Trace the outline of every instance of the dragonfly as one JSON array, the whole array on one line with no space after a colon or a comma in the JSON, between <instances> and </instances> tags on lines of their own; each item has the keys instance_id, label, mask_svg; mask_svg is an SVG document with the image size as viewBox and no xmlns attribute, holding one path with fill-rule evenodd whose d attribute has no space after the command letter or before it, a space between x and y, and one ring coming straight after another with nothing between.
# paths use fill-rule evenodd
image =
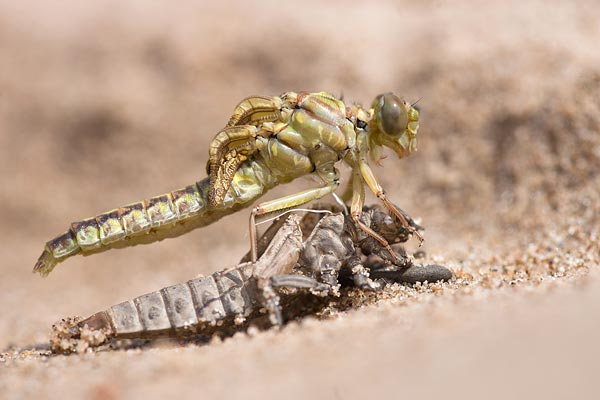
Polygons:
<instances>
[{"instance_id":1,"label":"dragonfly","mask_svg":"<svg viewBox=\"0 0 600 400\"><path fill-rule=\"evenodd\" d=\"M289 92L276 96L253 96L243 99L236 107L226 126L218 132L210 144L206 178L183 188L124 206L72 223L67 231L47 242L33 270L46 277L58 263L77 254L90 255L110 249L150 243L178 236L251 206L270 189L306 175L315 176L318 184L314 187L275 199L259 203L250 210L249 225L251 261L257 261L257 218L297 207L336 192L340 184L339 162L347 164L352 169L344 201L349 201L351 218L359 228L379 242L391 254L396 254L383 237L361 221L366 185L393 215L422 242L424 238L408 222L401 211L390 201L370 166L370 162L380 163L385 146L402 158L417 150L417 135L419 124L419 110L393 93L377 95L368 109L358 104L347 104L341 99L327 92Z\"/></svg>"}]
</instances>

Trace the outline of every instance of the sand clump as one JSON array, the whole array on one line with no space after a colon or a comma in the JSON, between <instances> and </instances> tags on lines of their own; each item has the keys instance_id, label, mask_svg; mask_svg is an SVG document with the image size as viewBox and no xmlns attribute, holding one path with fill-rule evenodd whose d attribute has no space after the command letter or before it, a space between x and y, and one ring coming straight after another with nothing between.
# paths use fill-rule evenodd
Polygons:
<instances>
[{"instance_id":1,"label":"sand clump","mask_svg":"<svg viewBox=\"0 0 600 400\"><path fill-rule=\"evenodd\" d=\"M52 326L52 332L50 336L50 347L52 352L58 354L64 354L75 353L82 354L106 342L107 338L107 332L100 330L93 330L86 326L80 328L76 325L84 319L81 317L70 317L61 320Z\"/></svg>"}]
</instances>

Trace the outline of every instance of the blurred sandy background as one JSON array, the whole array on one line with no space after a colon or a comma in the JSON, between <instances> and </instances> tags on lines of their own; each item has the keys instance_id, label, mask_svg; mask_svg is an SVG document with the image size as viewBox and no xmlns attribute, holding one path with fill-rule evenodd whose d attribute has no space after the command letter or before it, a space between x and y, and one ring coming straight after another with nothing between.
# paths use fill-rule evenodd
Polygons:
<instances>
[{"instance_id":1,"label":"blurred sandy background","mask_svg":"<svg viewBox=\"0 0 600 400\"><path fill-rule=\"evenodd\" d=\"M600 296L598 230L600 146L600 4L595 1L384 1L222 2L208 5L203 2L31 1L0 1L0 354L0 398L157 398L176 394L181 398L244 398L271 397L332 399L421 397L526 398L596 398ZM430 257L471 278L470 284L438 291L416 290L329 321L313 321L252 337L242 335L217 345L111 352L86 356L48 357L18 351L45 344L51 324L64 316L90 314L125 299L234 264L247 249L247 213L240 213L207 228L163 243L68 260L45 280L29 272L46 241L64 230L74 220L189 184L204 177L208 142L225 123L237 101L251 94L278 94L287 90L330 91L366 105L380 92L393 91L412 101L422 98L419 152L402 162L391 156L376 171L392 199L427 227L425 249ZM271 198L294 189L287 186L267 195Z\"/></svg>"}]
</instances>

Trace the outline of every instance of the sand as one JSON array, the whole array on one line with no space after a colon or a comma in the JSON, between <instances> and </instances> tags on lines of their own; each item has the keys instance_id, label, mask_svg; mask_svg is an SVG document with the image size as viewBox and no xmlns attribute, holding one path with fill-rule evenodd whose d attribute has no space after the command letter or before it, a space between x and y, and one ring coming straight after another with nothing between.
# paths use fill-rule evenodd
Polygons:
<instances>
[{"instance_id":1,"label":"sand","mask_svg":"<svg viewBox=\"0 0 600 400\"><path fill-rule=\"evenodd\" d=\"M492 1L480 6L470 1L279 3L221 2L218 6L186 1L174 5L111 1L43 3L26 0L0 3L0 224L2 287L0 294L0 398L211 398L305 398L328 399L424 397L597 398L596 367L600 351L594 335L600 327L599 235L600 105L599 4L582 0L553 5L540 1ZM161 243L71 259L44 279L30 273L45 241L65 230L71 221L186 185L204 177L208 143L228 118L237 101L251 94L277 94L289 90L330 91L366 105L380 92L393 91L412 101L420 100L419 152L399 161L391 154L375 171L390 197L426 227L425 262L441 263L456 272L454 282L407 287L396 284L377 296L353 290L343 305L335 302L319 315L290 324L280 331L250 332L206 344L157 341L141 347L75 355L50 355L47 350L51 324L65 317L90 314L146 292L233 265L247 251L247 212L240 212L209 227ZM309 186L310 179L275 189L269 199Z\"/></svg>"}]
</instances>

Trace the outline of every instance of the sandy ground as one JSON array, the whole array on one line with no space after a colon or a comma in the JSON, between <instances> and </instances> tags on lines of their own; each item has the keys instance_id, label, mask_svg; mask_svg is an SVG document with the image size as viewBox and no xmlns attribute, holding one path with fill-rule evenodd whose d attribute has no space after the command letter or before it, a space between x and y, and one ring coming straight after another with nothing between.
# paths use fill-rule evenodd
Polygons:
<instances>
[{"instance_id":1,"label":"sandy ground","mask_svg":"<svg viewBox=\"0 0 600 400\"><path fill-rule=\"evenodd\" d=\"M481 7L470 1L362 2L222 2L217 6L181 0L177 5L109 1L48 3L28 1L0 1L0 267L0 398L158 398L163 396L246 398L271 397L332 399L422 397L598 398L597 365L600 349L594 338L600 326L599 223L600 115L599 3L582 0L551 5L541 1L492 1ZM207 228L162 243L71 259L45 280L29 273L46 240L65 230L70 221L186 185L204 177L208 143L240 99L251 94L277 94L287 90L327 90L366 104L378 93L391 90L412 101L422 98L419 153L400 161L391 156L376 171L391 198L427 227L425 248L429 258L454 270L458 278L450 284L391 288L379 299L356 293L356 309L320 320L311 318L281 330L238 336L205 346L158 342L140 349L51 357L44 349L52 323L65 316L88 315L125 299L234 264L247 248L246 213L240 213ZM270 198L308 185L305 180L273 191Z\"/></svg>"}]
</instances>

